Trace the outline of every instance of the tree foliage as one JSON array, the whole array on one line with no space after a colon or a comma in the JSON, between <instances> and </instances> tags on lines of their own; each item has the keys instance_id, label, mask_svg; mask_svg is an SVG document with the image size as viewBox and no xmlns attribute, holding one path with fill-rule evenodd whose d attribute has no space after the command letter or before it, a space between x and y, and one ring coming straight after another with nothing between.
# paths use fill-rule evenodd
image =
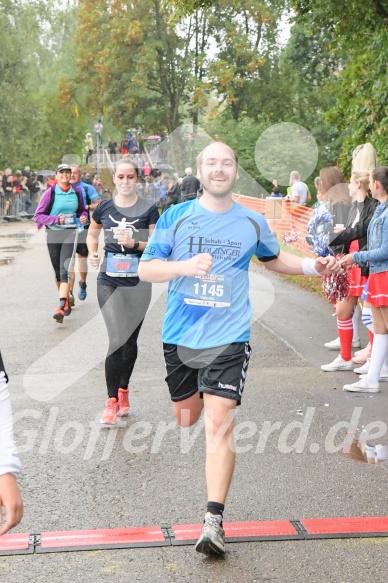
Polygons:
<instances>
[{"instance_id":1,"label":"tree foliage","mask_svg":"<svg viewBox=\"0 0 388 583\"><path fill-rule=\"evenodd\" d=\"M301 125L311 132L319 146L319 167L340 162L344 170L348 170L351 151L360 143L371 140L383 162L387 135L387 96L386 65L388 54L388 7L385 0L252 0L96 0L32 0L0 0L0 25L5 33L0 40L0 134L0 166L21 165L46 166L57 163L66 152L81 153L84 131L91 131L96 118L104 116L104 127L115 128L118 135L137 125L156 134L172 133L183 122L192 122L236 146L244 165L254 177L260 178L254 160L254 146L261 133L272 124L291 122ZM292 6L294 23L287 44L280 35L281 19L289 13ZM179 166L180 143L173 149Z\"/></svg>"},{"instance_id":2,"label":"tree foliage","mask_svg":"<svg viewBox=\"0 0 388 583\"><path fill-rule=\"evenodd\" d=\"M86 78L90 89L88 106L96 115L106 111L112 118L117 126L123 128L139 123L144 123L146 114L149 123L154 125L155 131L161 130L161 125L171 132L180 122L180 108L190 81L192 56L190 46L193 35L193 26L191 20L181 24L179 34L175 22L159 0L145 0L139 2L100 0L96 1L80 0L79 27L77 33L78 65L78 75L72 86L73 95L77 92L79 86Z\"/></svg>"},{"instance_id":3,"label":"tree foliage","mask_svg":"<svg viewBox=\"0 0 388 583\"><path fill-rule=\"evenodd\" d=\"M71 152L79 152L88 112L75 110L73 103L71 108L61 107L58 98L58 86L60 75L73 66L70 58L73 45L73 36L71 30L71 23L74 18L74 9L65 12L50 2L39 0L27 3L8 0L0 0L0 25L2 30L7 32L0 37L0 97L2 105L0 112L0 167L10 166L14 168L29 164L36 169L58 163L64 154Z\"/></svg>"},{"instance_id":4,"label":"tree foliage","mask_svg":"<svg viewBox=\"0 0 388 583\"><path fill-rule=\"evenodd\" d=\"M312 34L322 37L330 31L330 49L338 63L328 83L324 85L325 92L336 99L324 114L324 120L328 127L335 129L339 134L341 142L339 162L345 171L349 171L352 151L357 145L369 141L374 145L378 153L380 161L386 160L388 88L387 81L386 65L388 58L388 4L381 0L348 0L344 2L328 0L324 3L313 0L294 0L293 5L297 13L297 22Z\"/></svg>"}]
</instances>

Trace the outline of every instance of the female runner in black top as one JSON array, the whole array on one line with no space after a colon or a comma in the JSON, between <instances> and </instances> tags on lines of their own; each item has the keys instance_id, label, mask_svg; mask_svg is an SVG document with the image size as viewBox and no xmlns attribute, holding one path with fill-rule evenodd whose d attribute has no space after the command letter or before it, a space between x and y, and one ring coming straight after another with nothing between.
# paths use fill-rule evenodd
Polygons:
<instances>
[{"instance_id":1,"label":"female runner in black top","mask_svg":"<svg viewBox=\"0 0 388 583\"><path fill-rule=\"evenodd\" d=\"M138 262L159 217L158 211L155 205L139 197L136 193L138 178L137 168L131 161L124 158L118 162L113 179L116 189L115 199L102 201L93 213L87 239L90 264L97 269L101 261L97 253L100 230L104 229L104 255L97 281L97 295L109 336L109 348L105 363L105 369L108 397L101 419L103 426L112 426L116 424L116 416L125 416L129 413L128 385L137 357L137 339L151 299L151 284L140 281L137 275Z\"/></svg>"}]
</instances>

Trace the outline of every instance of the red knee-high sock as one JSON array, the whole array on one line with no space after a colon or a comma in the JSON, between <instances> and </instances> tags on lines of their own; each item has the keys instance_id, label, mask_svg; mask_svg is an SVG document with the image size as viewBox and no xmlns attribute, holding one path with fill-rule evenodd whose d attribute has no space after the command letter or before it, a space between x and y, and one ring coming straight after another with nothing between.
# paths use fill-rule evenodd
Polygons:
<instances>
[{"instance_id":1,"label":"red knee-high sock","mask_svg":"<svg viewBox=\"0 0 388 583\"><path fill-rule=\"evenodd\" d=\"M372 345L373 343L374 333L370 330L368 329L369 340Z\"/></svg>"},{"instance_id":2,"label":"red knee-high sock","mask_svg":"<svg viewBox=\"0 0 388 583\"><path fill-rule=\"evenodd\" d=\"M341 348L341 356L345 361L349 361L351 358L351 349L353 334L353 326L351 318L343 319L337 318L337 325Z\"/></svg>"}]
</instances>

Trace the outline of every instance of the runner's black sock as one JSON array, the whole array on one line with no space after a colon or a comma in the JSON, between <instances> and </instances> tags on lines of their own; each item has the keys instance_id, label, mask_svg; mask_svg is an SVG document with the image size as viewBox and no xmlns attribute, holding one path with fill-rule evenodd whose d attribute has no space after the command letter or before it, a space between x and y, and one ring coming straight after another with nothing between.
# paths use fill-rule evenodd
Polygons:
<instances>
[{"instance_id":1,"label":"runner's black sock","mask_svg":"<svg viewBox=\"0 0 388 583\"><path fill-rule=\"evenodd\" d=\"M63 308L65 307L66 301L67 298L60 298L60 308L64 309Z\"/></svg>"},{"instance_id":2,"label":"runner's black sock","mask_svg":"<svg viewBox=\"0 0 388 583\"><path fill-rule=\"evenodd\" d=\"M219 516L223 517L224 506L225 505L220 503L216 502L209 501L207 504L207 512L209 512L214 515L219 515Z\"/></svg>"}]
</instances>

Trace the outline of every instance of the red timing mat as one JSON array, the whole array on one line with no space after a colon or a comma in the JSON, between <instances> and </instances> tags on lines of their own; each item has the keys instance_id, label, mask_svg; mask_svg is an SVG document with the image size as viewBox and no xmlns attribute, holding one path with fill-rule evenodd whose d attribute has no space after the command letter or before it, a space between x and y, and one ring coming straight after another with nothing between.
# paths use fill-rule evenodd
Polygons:
<instances>
[{"instance_id":1,"label":"red timing mat","mask_svg":"<svg viewBox=\"0 0 388 583\"><path fill-rule=\"evenodd\" d=\"M306 531L305 538L336 538L341 536L345 538L353 536L388 536L388 517L351 517L349 518L333 518L311 519L303 519L299 521Z\"/></svg>"},{"instance_id":2,"label":"red timing mat","mask_svg":"<svg viewBox=\"0 0 388 583\"><path fill-rule=\"evenodd\" d=\"M79 550L85 550L111 548L123 548L171 545L166 539L160 527L143 527L141 528L132 528L97 530L64 531L52 532L43 532L41 536L41 546L37 548L37 552L41 552Z\"/></svg>"},{"instance_id":3,"label":"red timing mat","mask_svg":"<svg viewBox=\"0 0 388 583\"><path fill-rule=\"evenodd\" d=\"M0 537L0 555L19 554L26 554L33 553L34 549L30 542L30 533L18 533L16 534L7 534Z\"/></svg>"},{"instance_id":4,"label":"red timing mat","mask_svg":"<svg viewBox=\"0 0 388 583\"><path fill-rule=\"evenodd\" d=\"M47 553L51 552L148 547L195 544L201 532L202 524L170 525L148 527L44 532L40 534L30 534L26 533L8 534L0 537L0 556L18 554ZM226 542L239 542L306 539L345 538L383 536L388 537L388 517L347 517L343 518L325 518L315 519L245 522L234 522L224 523Z\"/></svg>"}]
</instances>

